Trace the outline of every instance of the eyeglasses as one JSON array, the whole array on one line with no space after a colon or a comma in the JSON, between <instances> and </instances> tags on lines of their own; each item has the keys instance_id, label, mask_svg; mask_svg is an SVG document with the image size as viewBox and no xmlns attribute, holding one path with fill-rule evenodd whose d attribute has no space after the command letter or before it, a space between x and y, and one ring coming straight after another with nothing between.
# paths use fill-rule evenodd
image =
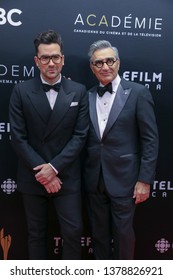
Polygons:
<instances>
[{"instance_id":1,"label":"eyeglasses","mask_svg":"<svg viewBox=\"0 0 173 280\"><path fill-rule=\"evenodd\" d=\"M45 65L49 63L51 59L53 62L53 63L57 64L61 63L62 59L62 56L58 55L54 55L50 56L46 55L43 55L40 57L37 56L37 57L43 65Z\"/></svg>"},{"instance_id":2,"label":"eyeglasses","mask_svg":"<svg viewBox=\"0 0 173 280\"><path fill-rule=\"evenodd\" d=\"M118 59L117 58L115 59L113 58L109 58L104 61L105 60L97 60L94 62L91 63L98 68L102 68L105 62L108 66L112 66Z\"/></svg>"}]
</instances>

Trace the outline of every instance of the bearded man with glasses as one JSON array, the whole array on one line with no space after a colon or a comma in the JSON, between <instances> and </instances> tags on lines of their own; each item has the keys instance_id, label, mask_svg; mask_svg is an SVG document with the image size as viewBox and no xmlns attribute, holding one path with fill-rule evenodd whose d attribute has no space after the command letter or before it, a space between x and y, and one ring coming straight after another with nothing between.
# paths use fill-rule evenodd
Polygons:
<instances>
[{"instance_id":1,"label":"bearded man with glasses","mask_svg":"<svg viewBox=\"0 0 173 280\"><path fill-rule=\"evenodd\" d=\"M81 214L81 184L80 161L80 153L85 143L88 129L88 100L85 86L68 79L63 78L61 74L64 62L63 46L61 36L53 30L49 30L39 34L34 41L36 54L34 58L36 64L40 71L40 76L16 85L13 90L10 101L9 114L10 112L11 136L11 140L13 147L17 154L19 159L18 176L18 189L22 194L28 226L28 237L29 259L48 259L48 212L49 200L53 201L56 214L60 228L60 235L63 240L63 244L62 259L81 259L81 253L82 219Z\"/></svg>"},{"instance_id":2,"label":"bearded man with glasses","mask_svg":"<svg viewBox=\"0 0 173 280\"><path fill-rule=\"evenodd\" d=\"M100 83L89 90L90 128L86 148L85 171L85 190L87 197L87 203L93 243L94 255L96 259L116 259L125 260L134 258L134 252L135 238L133 226L133 221L135 209L135 205L147 200L150 194L150 186L153 182L155 177L156 162L158 153L158 134L154 111L154 103L150 92L145 86L132 82L126 80L119 76L120 59L117 48L113 47L110 42L103 40L92 43L89 50L90 66L93 73Z\"/></svg>"}]
</instances>

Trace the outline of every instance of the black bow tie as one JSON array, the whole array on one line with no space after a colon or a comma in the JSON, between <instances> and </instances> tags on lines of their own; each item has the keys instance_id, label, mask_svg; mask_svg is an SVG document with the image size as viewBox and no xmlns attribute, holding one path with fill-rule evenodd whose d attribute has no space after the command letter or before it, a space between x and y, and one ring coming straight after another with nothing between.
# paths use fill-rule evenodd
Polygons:
<instances>
[{"instance_id":1,"label":"black bow tie","mask_svg":"<svg viewBox=\"0 0 173 280\"><path fill-rule=\"evenodd\" d=\"M46 92L50 90L51 89L53 89L58 92L60 88L61 84L62 83L57 83L53 85L47 84L42 84L43 90Z\"/></svg>"},{"instance_id":2,"label":"black bow tie","mask_svg":"<svg viewBox=\"0 0 173 280\"><path fill-rule=\"evenodd\" d=\"M102 97L106 91L110 92L112 95L112 83L111 83L107 84L107 85L103 87L99 86L97 88L97 92L100 97Z\"/></svg>"}]
</instances>

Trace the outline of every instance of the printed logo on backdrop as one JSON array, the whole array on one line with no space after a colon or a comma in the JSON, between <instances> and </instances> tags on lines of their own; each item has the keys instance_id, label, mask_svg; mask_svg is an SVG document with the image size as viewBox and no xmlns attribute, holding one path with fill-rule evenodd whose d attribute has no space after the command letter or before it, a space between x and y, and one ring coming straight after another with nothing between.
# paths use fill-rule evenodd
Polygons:
<instances>
[{"instance_id":1,"label":"printed logo on backdrop","mask_svg":"<svg viewBox=\"0 0 173 280\"><path fill-rule=\"evenodd\" d=\"M87 254L93 254L93 249L91 245L91 237L81 237L81 247L87 250L87 252L86 250ZM63 246L63 239L60 237L54 237L54 254L58 255L58 253L59 255L61 251Z\"/></svg>"},{"instance_id":2,"label":"printed logo on backdrop","mask_svg":"<svg viewBox=\"0 0 173 280\"><path fill-rule=\"evenodd\" d=\"M15 181L9 178L4 181L3 182L1 185L1 190L8 195L9 195L15 192L17 188L17 185Z\"/></svg>"},{"instance_id":3,"label":"printed logo on backdrop","mask_svg":"<svg viewBox=\"0 0 173 280\"><path fill-rule=\"evenodd\" d=\"M144 84L145 86L151 90L156 90L160 91L161 90L162 82L162 73L160 72L151 72L133 71L124 71L122 75L124 79L135 82Z\"/></svg>"},{"instance_id":4,"label":"printed logo on backdrop","mask_svg":"<svg viewBox=\"0 0 173 280\"><path fill-rule=\"evenodd\" d=\"M0 84L16 84L22 82L27 79L32 78L35 76L35 68L34 66L20 65L19 64L11 65L0 64Z\"/></svg>"},{"instance_id":5,"label":"printed logo on backdrop","mask_svg":"<svg viewBox=\"0 0 173 280\"><path fill-rule=\"evenodd\" d=\"M0 120L0 141L4 141L2 140L6 141L7 139L10 140L11 140L10 129L10 123L8 122L1 122Z\"/></svg>"},{"instance_id":6,"label":"printed logo on backdrop","mask_svg":"<svg viewBox=\"0 0 173 280\"><path fill-rule=\"evenodd\" d=\"M74 32L76 33L89 34L87 33L94 34L118 36L143 37L148 39L149 38L154 38L156 39L161 38L162 34L163 22L163 18L159 17L140 17L134 14L130 14L126 16L121 16L117 14L114 14L110 16L106 15L100 15L92 13L85 15L81 13L77 13L74 22Z\"/></svg>"},{"instance_id":7,"label":"printed logo on backdrop","mask_svg":"<svg viewBox=\"0 0 173 280\"><path fill-rule=\"evenodd\" d=\"M164 238L162 238L156 242L155 247L158 252L162 254L166 253L168 250L172 248L173 250L173 242L171 247L171 243L167 240Z\"/></svg>"},{"instance_id":8,"label":"printed logo on backdrop","mask_svg":"<svg viewBox=\"0 0 173 280\"><path fill-rule=\"evenodd\" d=\"M151 196L154 198L166 198L170 195L168 194L173 194L173 186L171 182L172 181L154 181L154 185L153 183L151 191Z\"/></svg>"},{"instance_id":9,"label":"printed logo on backdrop","mask_svg":"<svg viewBox=\"0 0 173 280\"><path fill-rule=\"evenodd\" d=\"M11 25L17 27L21 25L22 25L22 23L20 19L20 16L22 12L21 10L14 8L10 10L8 10L8 11L2 8L0 8L0 25L10 24Z\"/></svg>"}]
</instances>

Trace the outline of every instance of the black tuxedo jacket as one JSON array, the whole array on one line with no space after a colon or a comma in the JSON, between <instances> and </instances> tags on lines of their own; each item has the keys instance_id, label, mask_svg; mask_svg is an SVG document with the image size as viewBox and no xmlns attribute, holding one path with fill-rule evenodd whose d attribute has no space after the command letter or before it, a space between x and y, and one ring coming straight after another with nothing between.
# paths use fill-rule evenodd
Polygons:
<instances>
[{"instance_id":1,"label":"black tuxedo jacket","mask_svg":"<svg viewBox=\"0 0 173 280\"><path fill-rule=\"evenodd\" d=\"M61 191L58 193L74 192L78 191L80 187L80 163L79 154L85 142L88 129L88 99L85 86L70 80L62 78L62 83L53 110L51 110L47 97L42 87L40 78L35 78L16 85L14 88L11 96L9 109L11 129L11 142L19 158L18 179L18 190L24 193L41 194L46 194L45 188L39 183L35 179L33 172L33 168L38 165L49 162L56 168L63 183Z\"/></svg>"},{"instance_id":2,"label":"black tuxedo jacket","mask_svg":"<svg viewBox=\"0 0 173 280\"><path fill-rule=\"evenodd\" d=\"M153 105L154 107L152 96L147 88L139 84L127 81L122 78L115 97L104 133L102 139L100 136L96 108L96 99L97 87L92 88L89 92L90 128L87 143L87 150L85 166L85 184L87 192L96 192L100 170L100 166L102 166L103 175L107 191L112 195L118 197L132 196L136 181L140 181L149 184L153 182L155 175L156 162L158 153L158 134L154 111Z\"/></svg>"}]
</instances>

